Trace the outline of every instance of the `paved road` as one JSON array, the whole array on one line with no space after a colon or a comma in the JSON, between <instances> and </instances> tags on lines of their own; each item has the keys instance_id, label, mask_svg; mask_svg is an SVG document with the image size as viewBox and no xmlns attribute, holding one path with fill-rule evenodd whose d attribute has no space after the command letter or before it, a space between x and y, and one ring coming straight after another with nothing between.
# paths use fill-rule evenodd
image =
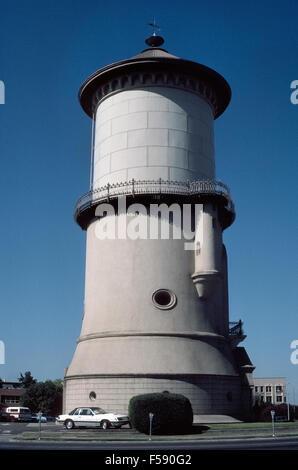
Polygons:
<instances>
[{"instance_id":1,"label":"paved road","mask_svg":"<svg viewBox=\"0 0 298 470\"><path fill-rule=\"evenodd\" d=\"M13 438L22 433L28 431L38 431L39 427L39 423L0 423L0 450L78 450L125 451L129 450L138 451L144 450L151 451L174 451L219 450L298 450L298 437L287 438L263 439L235 439L231 440L177 441L164 442L160 441L141 441L121 441L74 442L26 441L14 441ZM65 432L63 427L54 423L42 424L42 431L58 432ZM120 430L112 430L115 436L126 433L134 433L129 429L124 428ZM97 433L104 433L105 431L93 429L95 430L88 430L88 433L92 432ZM83 434L84 430L78 431Z\"/></svg>"},{"instance_id":2,"label":"paved road","mask_svg":"<svg viewBox=\"0 0 298 470\"><path fill-rule=\"evenodd\" d=\"M119 442L105 442L101 441L95 442L70 442L30 441L32 442L24 441L9 441L0 439L0 450L79 450L116 451L147 451L156 453L156 451L167 452L177 452L219 450L231 451L252 450L268 450L272 451L285 450L298 450L298 443L297 438L282 438L280 439L272 439L260 440L250 439L242 440L200 441L193 441L183 442L179 441L163 442Z\"/></svg>"},{"instance_id":3,"label":"paved road","mask_svg":"<svg viewBox=\"0 0 298 470\"><path fill-rule=\"evenodd\" d=\"M21 434L27 431L38 431L39 427L39 423L28 423L10 422L8 423L4 422L0 422L0 437L7 435L14 435ZM42 423L42 430L50 431L52 432L61 431L62 426L58 426L54 421L49 423Z\"/></svg>"},{"instance_id":4,"label":"paved road","mask_svg":"<svg viewBox=\"0 0 298 470\"><path fill-rule=\"evenodd\" d=\"M98 434L99 433L106 433L106 432L118 434L129 433L136 432L131 430L128 425L124 426L120 429L110 429L107 431L98 428L80 429L75 429L66 431L65 427L61 424L57 424L54 422L50 422L48 423L42 423L41 426L42 431L49 432L65 433L66 432L70 434L80 432L81 434L86 432ZM10 422L8 423L4 422L0 422L0 438L2 434L3 435L8 434L14 435L21 434L24 432L38 432L39 428L39 423Z\"/></svg>"}]
</instances>

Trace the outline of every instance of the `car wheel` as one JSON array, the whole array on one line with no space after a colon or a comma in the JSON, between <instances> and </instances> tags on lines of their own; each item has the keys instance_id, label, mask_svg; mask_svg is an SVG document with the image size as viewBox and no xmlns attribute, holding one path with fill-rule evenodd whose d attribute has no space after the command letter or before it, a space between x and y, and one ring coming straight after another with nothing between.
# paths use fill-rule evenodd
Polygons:
<instances>
[{"instance_id":1,"label":"car wheel","mask_svg":"<svg viewBox=\"0 0 298 470\"><path fill-rule=\"evenodd\" d=\"M74 428L74 424L72 420L67 420L65 423L65 428L68 430L70 430Z\"/></svg>"},{"instance_id":2,"label":"car wheel","mask_svg":"<svg viewBox=\"0 0 298 470\"><path fill-rule=\"evenodd\" d=\"M109 427L110 429L110 422L106 420L105 420L101 422L101 428L104 430L108 429Z\"/></svg>"}]
</instances>

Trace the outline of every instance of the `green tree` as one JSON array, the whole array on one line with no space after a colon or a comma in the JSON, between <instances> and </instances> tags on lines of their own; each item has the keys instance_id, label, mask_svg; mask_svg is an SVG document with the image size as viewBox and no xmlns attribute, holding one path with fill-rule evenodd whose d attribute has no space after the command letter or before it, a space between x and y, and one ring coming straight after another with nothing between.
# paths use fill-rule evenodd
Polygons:
<instances>
[{"instance_id":1,"label":"green tree","mask_svg":"<svg viewBox=\"0 0 298 470\"><path fill-rule=\"evenodd\" d=\"M37 380L33 378L30 371L26 371L24 376L21 372L19 379L18 379L20 383L24 388L28 388L29 387L37 382Z\"/></svg>"},{"instance_id":2,"label":"green tree","mask_svg":"<svg viewBox=\"0 0 298 470\"><path fill-rule=\"evenodd\" d=\"M61 379L57 379L52 382L58 387L58 389L64 390L63 389L63 380Z\"/></svg>"},{"instance_id":3,"label":"green tree","mask_svg":"<svg viewBox=\"0 0 298 470\"><path fill-rule=\"evenodd\" d=\"M45 415L51 416L55 416L61 413L62 409L62 398L63 388L62 381L57 380L55 381L47 380L44 382L39 382L31 384L26 390L24 394L21 398L22 405L28 407L33 412L37 412L41 411Z\"/></svg>"}]
</instances>

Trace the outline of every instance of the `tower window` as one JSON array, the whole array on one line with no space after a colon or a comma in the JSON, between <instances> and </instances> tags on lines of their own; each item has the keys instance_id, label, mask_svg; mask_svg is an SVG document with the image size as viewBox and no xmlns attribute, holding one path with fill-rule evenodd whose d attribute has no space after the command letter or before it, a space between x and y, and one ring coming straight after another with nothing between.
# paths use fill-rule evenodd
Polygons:
<instances>
[{"instance_id":1,"label":"tower window","mask_svg":"<svg viewBox=\"0 0 298 470\"><path fill-rule=\"evenodd\" d=\"M91 391L89 395L89 399L92 401L94 401L96 398L96 393L93 391Z\"/></svg>"},{"instance_id":2,"label":"tower window","mask_svg":"<svg viewBox=\"0 0 298 470\"><path fill-rule=\"evenodd\" d=\"M152 296L152 300L155 306L160 309L170 309L174 307L176 305L177 299L175 294L169 290L165 289L160 289L156 291L155 291Z\"/></svg>"}]
</instances>

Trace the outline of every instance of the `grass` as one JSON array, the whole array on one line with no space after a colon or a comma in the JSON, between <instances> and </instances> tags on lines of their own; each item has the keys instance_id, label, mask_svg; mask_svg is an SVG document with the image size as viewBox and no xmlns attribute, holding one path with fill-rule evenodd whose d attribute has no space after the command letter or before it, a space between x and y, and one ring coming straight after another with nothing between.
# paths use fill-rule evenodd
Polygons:
<instances>
[{"instance_id":1,"label":"grass","mask_svg":"<svg viewBox=\"0 0 298 470\"><path fill-rule=\"evenodd\" d=\"M152 435L152 441L174 441L206 440L252 438L272 438L272 423L228 423L226 424L194 425L192 433L181 435L168 435L166 436ZM56 432L42 431L41 436L41 440L61 441L148 441L149 436L138 432L134 430L126 433L117 432L101 431L97 433L83 430L76 430L69 432L61 428L61 431ZM275 424L275 433L277 437L291 437L298 436L298 422L281 422ZM24 432L22 435L14 437L19 440L38 440L39 432Z\"/></svg>"},{"instance_id":2,"label":"grass","mask_svg":"<svg viewBox=\"0 0 298 470\"><path fill-rule=\"evenodd\" d=\"M213 430L230 430L234 429L239 430L241 429L245 430L261 428L272 428L272 423L270 422L246 422L248 423L242 422L244 423L216 423L208 425L209 428ZM275 423L275 428L288 427L297 427L297 431L298 429L298 421L294 422L279 422Z\"/></svg>"}]
</instances>

